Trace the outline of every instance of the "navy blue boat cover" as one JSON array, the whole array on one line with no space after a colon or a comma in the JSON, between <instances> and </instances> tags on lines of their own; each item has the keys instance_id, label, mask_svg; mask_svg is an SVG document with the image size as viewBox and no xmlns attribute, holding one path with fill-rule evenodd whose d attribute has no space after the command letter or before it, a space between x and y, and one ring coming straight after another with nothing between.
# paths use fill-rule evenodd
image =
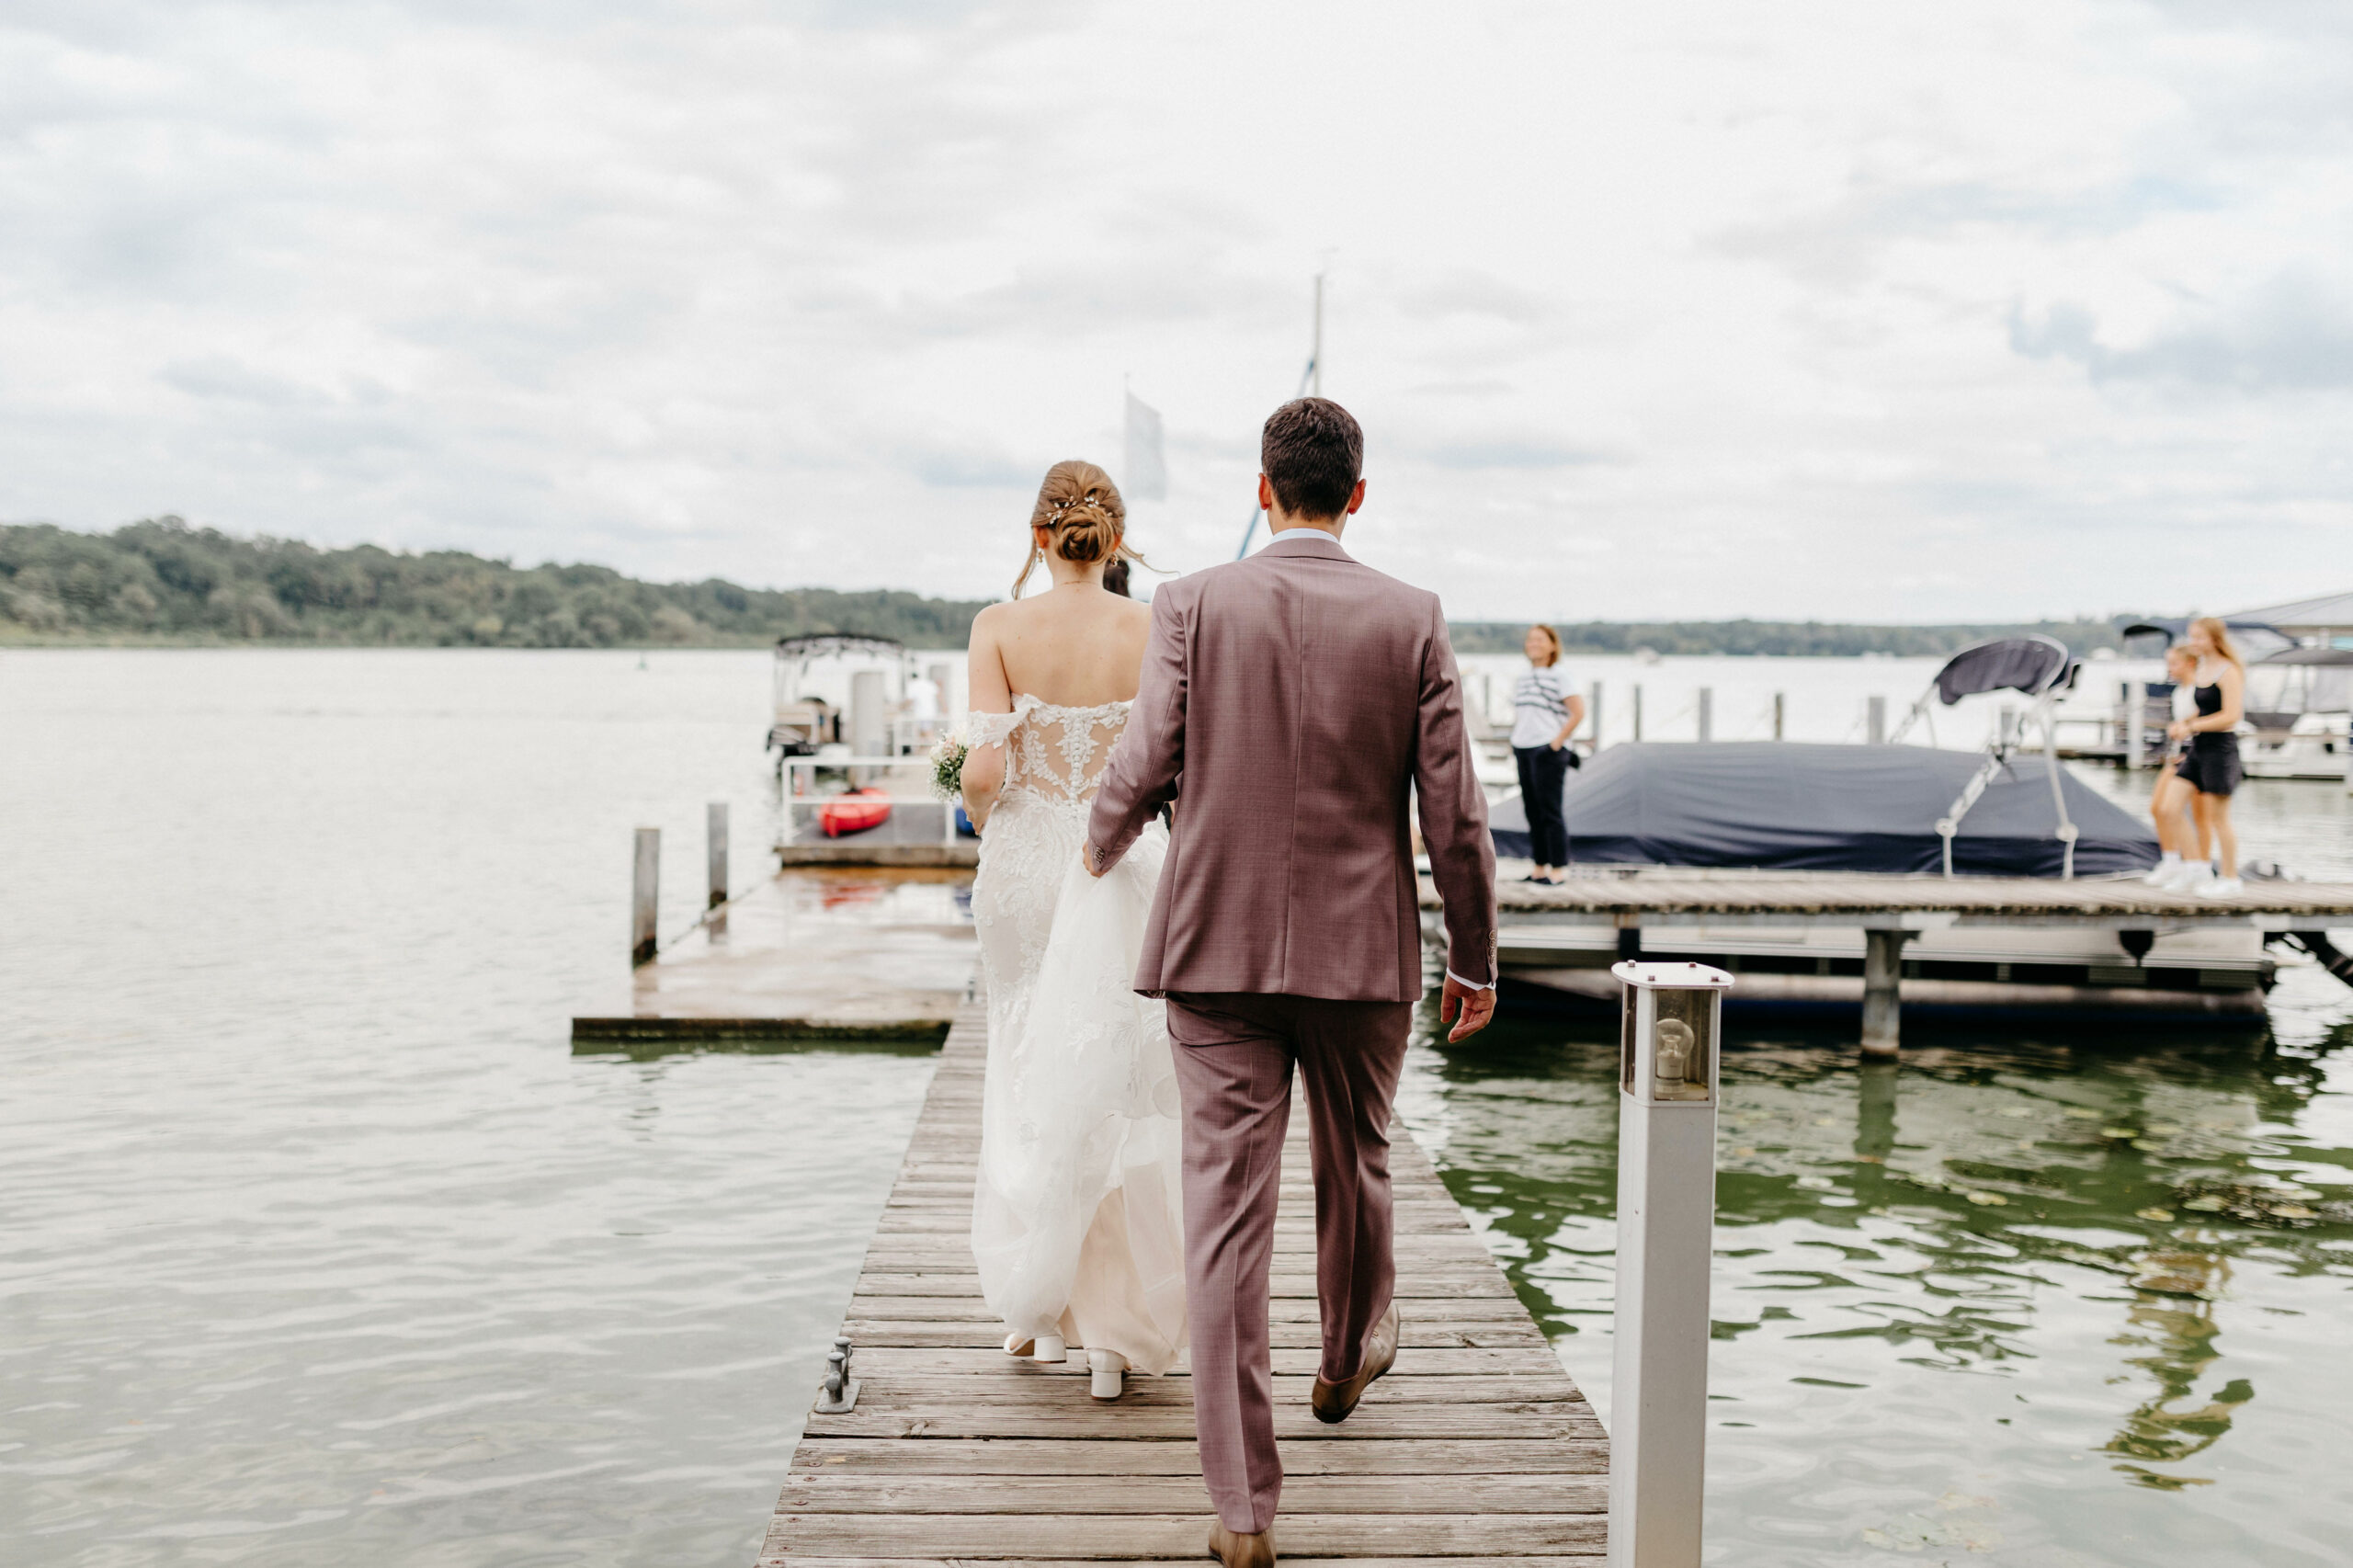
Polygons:
<instances>
[{"instance_id":1,"label":"navy blue boat cover","mask_svg":"<svg viewBox=\"0 0 2353 1568\"><path fill-rule=\"evenodd\" d=\"M1984 754L1912 746L1763 743L1656 743L1611 745L1569 778L1563 800L1573 862L1931 873L1943 868L1937 824L1984 760ZM2016 753L1966 816L1955 841L1956 873L2059 877L2063 859L2046 763L2042 756ZM2154 865L2158 853L2153 831L2061 768L2068 813L2079 830L2075 869L2080 877L2131 872ZM1517 796L1491 806L1491 830L1499 854L1525 858L1530 848L1524 811Z\"/></svg>"}]
</instances>

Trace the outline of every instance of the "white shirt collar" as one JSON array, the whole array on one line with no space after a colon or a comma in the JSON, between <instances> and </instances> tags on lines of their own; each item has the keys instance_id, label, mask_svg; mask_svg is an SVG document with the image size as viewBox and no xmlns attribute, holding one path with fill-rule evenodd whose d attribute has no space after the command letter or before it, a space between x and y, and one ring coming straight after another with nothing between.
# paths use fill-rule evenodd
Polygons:
<instances>
[{"instance_id":1,"label":"white shirt collar","mask_svg":"<svg viewBox=\"0 0 2353 1568\"><path fill-rule=\"evenodd\" d=\"M1313 554L1342 559L1350 559L1338 538L1323 529L1308 527L1295 527L1275 534L1265 548L1264 553Z\"/></svg>"}]
</instances>

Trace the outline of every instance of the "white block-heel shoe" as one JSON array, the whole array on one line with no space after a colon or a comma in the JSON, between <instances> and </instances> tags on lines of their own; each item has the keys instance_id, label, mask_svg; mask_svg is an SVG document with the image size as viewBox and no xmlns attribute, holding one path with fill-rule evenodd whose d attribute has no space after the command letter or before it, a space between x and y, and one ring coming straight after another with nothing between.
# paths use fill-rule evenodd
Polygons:
<instances>
[{"instance_id":1,"label":"white block-heel shoe","mask_svg":"<svg viewBox=\"0 0 2353 1568\"><path fill-rule=\"evenodd\" d=\"M1115 1352L1097 1349L1087 1352L1090 1373L1090 1394L1097 1400L1118 1399L1123 1392L1123 1375L1129 1365L1124 1357Z\"/></svg>"},{"instance_id":2,"label":"white block-heel shoe","mask_svg":"<svg viewBox=\"0 0 2353 1568\"><path fill-rule=\"evenodd\" d=\"M1066 1343L1059 1334L1041 1334L1036 1337L1030 1358L1040 1364L1063 1364L1068 1358Z\"/></svg>"}]
</instances>

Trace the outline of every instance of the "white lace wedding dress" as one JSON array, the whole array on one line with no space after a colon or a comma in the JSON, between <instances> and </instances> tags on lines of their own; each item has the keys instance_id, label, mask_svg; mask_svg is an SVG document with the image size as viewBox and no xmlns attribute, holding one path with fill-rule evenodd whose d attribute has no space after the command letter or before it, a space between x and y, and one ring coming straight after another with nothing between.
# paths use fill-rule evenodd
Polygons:
<instances>
[{"instance_id":1,"label":"white lace wedding dress","mask_svg":"<svg viewBox=\"0 0 2353 1568\"><path fill-rule=\"evenodd\" d=\"M1168 842L1157 822L1103 879L1089 878L1078 862L1089 811L1111 746L1127 722L1128 703L1069 709L1017 695L1011 714L970 714L966 744L1006 745L1005 784L984 827L972 899L989 1008L989 1040L972 1241L983 1293L1008 1328L1008 1348L1030 1339L1118 1354L1138 1371L1165 1372L1185 1344L1178 1105L1163 1005L1131 991L1144 926Z\"/></svg>"}]
</instances>

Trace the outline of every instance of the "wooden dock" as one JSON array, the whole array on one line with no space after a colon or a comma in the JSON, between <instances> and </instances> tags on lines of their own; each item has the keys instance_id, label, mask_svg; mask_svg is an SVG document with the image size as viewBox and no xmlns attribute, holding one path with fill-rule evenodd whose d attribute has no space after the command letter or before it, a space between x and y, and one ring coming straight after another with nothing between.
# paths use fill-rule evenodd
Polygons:
<instances>
[{"instance_id":1,"label":"wooden dock","mask_svg":"<svg viewBox=\"0 0 2353 1568\"><path fill-rule=\"evenodd\" d=\"M645 962L616 974L605 995L592 999L571 1018L574 1051L650 1050L799 1040L937 1040L944 1036L965 994L976 948L968 906L971 874L951 869L838 866L785 869L707 914L702 921Z\"/></svg>"},{"instance_id":2,"label":"wooden dock","mask_svg":"<svg viewBox=\"0 0 2353 1568\"><path fill-rule=\"evenodd\" d=\"M1905 945L1926 933L1971 928L2068 927L2117 934L2119 954L2137 966L2163 933L2234 930L2293 940L2348 984L2353 984L2353 960L2331 945L2329 928L2353 926L2353 885L2280 881L2251 881L2237 894L2215 899L2164 891L2128 878L2046 879L1599 866L1580 868L1563 883L1504 883L1498 890L1501 950L1542 941L1546 928L1614 927L1619 958L1641 957L1646 928L1856 929L1863 936L1860 1046L1867 1054L1886 1054L1898 1049ZM1949 1004L2081 1006L2084 998L2062 988L2018 991L1998 981L1985 986L1964 981L1932 982L1934 997ZM2261 993L2240 988L2235 995L2149 993L2150 1009L2233 1021L2263 1017ZM1844 1000L1844 983L1768 975L1749 991ZM1600 975L1561 972L1540 978L1570 994L1614 1000L1614 989ZM1435 886L1425 877L1419 888L1426 930L1435 934L1440 904ZM1515 967L1506 957L1504 973L1537 978L1525 963Z\"/></svg>"},{"instance_id":3,"label":"wooden dock","mask_svg":"<svg viewBox=\"0 0 2353 1568\"><path fill-rule=\"evenodd\" d=\"M845 1321L861 1392L851 1413L810 1415L758 1560L761 1568L941 1568L951 1562L1201 1562L1211 1515L1198 1467L1187 1376L1133 1377L1118 1403L1094 1402L1084 1372L1011 1359L979 1289L968 1242L985 1047L984 1011L969 1004L959 1012ZM1273 1276L1274 1370L1286 1483L1275 1536L1285 1563L1331 1560L1597 1567L1607 1542L1608 1446L1596 1416L1410 1135L1395 1140L1398 1289L1404 1339L1396 1366L1343 1426L1320 1425L1307 1406L1319 1351L1304 1115L1293 1108Z\"/></svg>"}]
</instances>

